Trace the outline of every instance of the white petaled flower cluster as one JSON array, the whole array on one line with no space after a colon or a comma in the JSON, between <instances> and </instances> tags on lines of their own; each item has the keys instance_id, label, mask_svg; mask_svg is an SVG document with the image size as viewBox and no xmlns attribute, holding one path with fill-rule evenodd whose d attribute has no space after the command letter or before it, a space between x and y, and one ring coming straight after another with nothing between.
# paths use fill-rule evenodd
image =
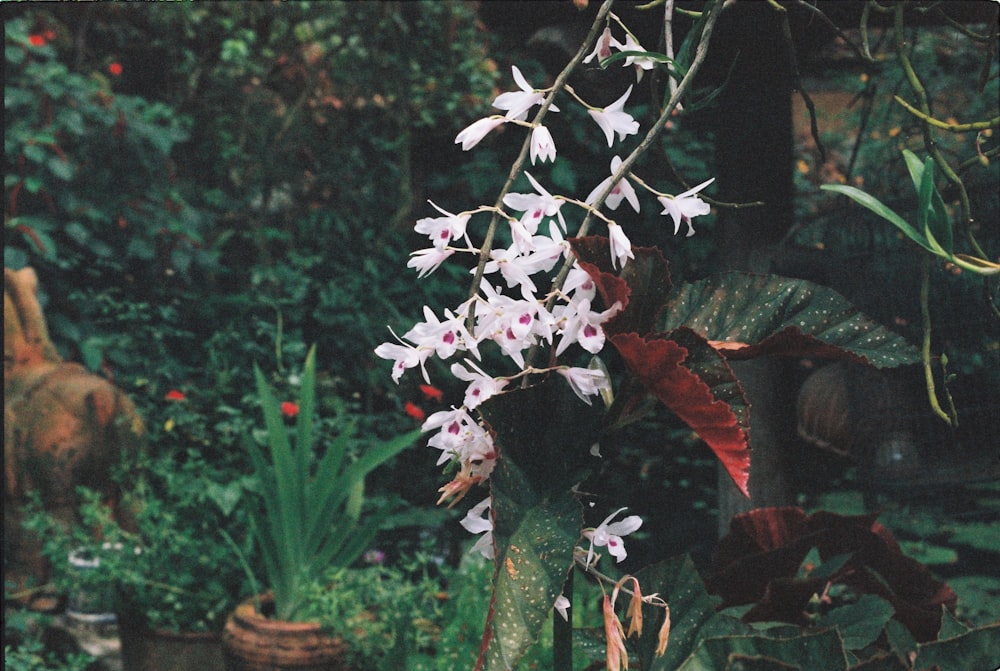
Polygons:
<instances>
[{"instance_id":1,"label":"white petaled flower cluster","mask_svg":"<svg viewBox=\"0 0 1000 671\"><path fill-rule=\"evenodd\" d=\"M449 373L466 384L462 405L431 414L422 425L424 432L434 432L427 445L440 451L438 465L453 461L459 468L452 481L440 488L440 501L456 502L490 477L498 457L490 434L472 413L490 397L504 390L511 380L528 374L551 372L561 375L580 398L591 405L593 397L611 389L604 369L558 365L542 369L533 368L526 353L543 346L555 357L565 357L574 347L596 356L606 344L602 325L622 309L620 302L595 311L596 287L592 278L572 259L563 207L567 202L591 210L601 203L613 211L624 201L639 213L639 198L633 183L618 173L623 159L613 156L610 176L595 187L584 201L551 194L532 174L524 173L534 191L505 194L501 208L485 207L454 214L431 202L439 216L418 219L414 230L430 240L430 246L413 252L407 264L423 278L455 254L481 254L468 232L471 217L482 211L506 219L508 246L491 249L483 267L482 281L472 298L439 314L425 305L422 320L394 341L381 344L374 353L393 362L392 379L397 383L408 369L419 368L426 383L431 382L426 363L431 357L450 362ZM478 120L460 132L455 141L468 151L494 129L509 122L530 127L530 161L554 161L557 153L550 131L540 124L525 122L532 107L545 104L546 92L532 88L516 65L511 71L519 90L500 94L492 104L506 113ZM611 145L637 133L640 125L623 109L632 91L631 85L624 95L603 109L587 106L590 115ZM581 532L591 543L586 562L594 561L594 547L606 547L619 562L626 554L620 538L638 528L641 521L634 516L612 523L613 514L599 527ZM636 183L655 194L675 224L675 234L684 222L692 233L690 218L707 213L710 207L694 195L712 180L674 197L654 191L636 177ZM489 496L471 509L461 523L470 533L483 534L474 547L488 557L494 554ZM603 217L607 223L613 265L622 267L635 256L622 226ZM515 374L496 376L483 369L480 346L492 347L517 368ZM592 56L607 57L611 49L642 51L631 37L619 44L606 30ZM655 62L631 55L625 61L640 72ZM553 275L569 261L570 266L561 286L552 286Z\"/></svg>"}]
</instances>

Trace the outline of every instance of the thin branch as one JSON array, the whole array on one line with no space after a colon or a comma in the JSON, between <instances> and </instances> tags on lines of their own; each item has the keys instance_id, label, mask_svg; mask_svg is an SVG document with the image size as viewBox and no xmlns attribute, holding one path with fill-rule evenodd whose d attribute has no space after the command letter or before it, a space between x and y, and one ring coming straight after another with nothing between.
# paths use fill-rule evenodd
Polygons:
<instances>
[{"instance_id":1,"label":"thin branch","mask_svg":"<svg viewBox=\"0 0 1000 671\"><path fill-rule=\"evenodd\" d=\"M587 235L595 211L598 211L619 181L625 177L637 161L652 145L666 126L679 102L693 84L695 77L707 55L710 39L716 20L721 12L736 2L736 0L724 0L720 2L714 2L709 9L692 63L658 118L637 147L625 158L604 189L592 204L593 210L588 210L577 232L577 238ZM573 254L569 254L553 282L550 297L545 306L547 310L551 310L557 298L558 291L563 285L575 261ZM537 353L538 345L532 345L525 360L530 364Z\"/></svg>"},{"instance_id":2,"label":"thin branch","mask_svg":"<svg viewBox=\"0 0 1000 671\"><path fill-rule=\"evenodd\" d=\"M532 125L539 125L550 107L555 97L565 86L569 77L590 50L610 10L614 0L605 0L598 12L587 35L577 52L557 77L532 121ZM500 218L500 214L496 213L492 217L480 251L480 258L470 287L469 298L474 298L479 291L486 265L489 260L493 242ZM519 154L513 165L506 181L496 199L494 207L498 210L502 210L504 198L522 171L524 163L528 156L531 142L531 133L529 133L523 143ZM467 320L468 328L472 328L474 321L474 304L471 300Z\"/></svg>"},{"instance_id":3,"label":"thin branch","mask_svg":"<svg viewBox=\"0 0 1000 671\"><path fill-rule=\"evenodd\" d=\"M974 122L961 124L942 121L926 114L913 106L897 95L893 99L912 114L930 125L950 132L959 133L971 131L977 131L1000 127L1000 116L994 117L986 121Z\"/></svg>"},{"instance_id":4,"label":"thin branch","mask_svg":"<svg viewBox=\"0 0 1000 671\"><path fill-rule=\"evenodd\" d=\"M958 189L961 213L961 219L966 238L975 253L982 258L988 258L977 242L969 224L972 220L970 203L967 191L961 179L953 170L941 152L935 139L932 126L925 118L921 120L925 148L945 177ZM915 70L909 56L904 31L903 16L904 6L901 2L895 6L894 19L894 29L897 52L906 78L917 98L919 110L928 118L932 118L927 92Z\"/></svg>"},{"instance_id":5,"label":"thin branch","mask_svg":"<svg viewBox=\"0 0 1000 671\"><path fill-rule=\"evenodd\" d=\"M819 7L804 0L796 0L796 6L813 13L819 17L823 23L836 33L836 35L852 48L857 55L865 62L870 65L875 65L876 61L870 54L867 46L866 33L862 30L863 47L860 47L852 42L839 26L834 23ZM862 20L866 19L870 6L866 4L862 12Z\"/></svg>"},{"instance_id":6,"label":"thin branch","mask_svg":"<svg viewBox=\"0 0 1000 671\"><path fill-rule=\"evenodd\" d=\"M822 163L826 162L826 151L819 135L815 106L802 83L802 79L798 63L787 10L774 0L769 0L768 4L781 14L781 20L782 34L787 46L794 88L800 95L807 108L810 119L810 131ZM820 16L825 16L820 12Z\"/></svg>"}]
</instances>

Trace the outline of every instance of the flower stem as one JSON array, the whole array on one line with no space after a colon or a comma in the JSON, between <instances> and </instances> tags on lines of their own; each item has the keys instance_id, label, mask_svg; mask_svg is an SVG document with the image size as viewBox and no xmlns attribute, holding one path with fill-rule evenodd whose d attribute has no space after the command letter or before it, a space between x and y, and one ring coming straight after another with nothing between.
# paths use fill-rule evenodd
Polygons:
<instances>
[{"instance_id":1,"label":"flower stem","mask_svg":"<svg viewBox=\"0 0 1000 671\"><path fill-rule=\"evenodd\" d=\"M553 623L553 671L572 671L572 608L568 609L569 616L566 621L554 608L552 613ZM573 598L573 578L575 571L570 570L563 587L562 593L572 604Z\"/></svg>"},{"instance_id":2,"label":"flower stem","mask_svg":"<svg viewBox=\"0 0 1000 671\"><path fill-rule=\"evenodd\" d=\"M504 198L523 169L524 163L528 156L531 142L530 132L525 138L518 156L512 166L507 179L496 198L495 207L498 211L492 217L480 250L480 258L471 283L468 298L473 299L479 291L487 262L488 263L493 242L499 222ZM563 90L570 76L589 51L601 28L614 0L605 0L598 12L587 36L578 51L557 77L532 121L530 125L535 126L540 124L557 94ZM470 306L467 318L467 328L471 331L474 325L474 302L470 300Z\"/></svg>"},{"instance_id":3,"label":"flower stem","mask_svg":"<svg viewBox=\"0 0 1000 671\"><path fill-rule=\"evenodd\" d=\"M708 12L693 60L684 77L674 90L659 117L633 152L624 159L607 186L599 195L587 212L577 232L577 237L583 237L587 235L591 221L618 182L628 174L635 163L652 145L659 136L673 112L693 83L695 77L707 55L711 36L718 14L736 0L726 0L712 4ZM573 254L567 254L567 258L553 282L550 297L546 304L546 309L551 310L554 304L559 290L563 285L575 261ZM537 346L532 346L525 360L530 366L536 354ZM591 40L589 37L583 48L588 46Z\"/></svg>"}]
</instances>

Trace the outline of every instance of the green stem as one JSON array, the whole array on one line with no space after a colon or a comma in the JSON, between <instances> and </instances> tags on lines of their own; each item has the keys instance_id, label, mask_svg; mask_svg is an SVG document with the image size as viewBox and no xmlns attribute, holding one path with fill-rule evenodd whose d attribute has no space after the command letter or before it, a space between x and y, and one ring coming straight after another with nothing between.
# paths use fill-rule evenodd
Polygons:
<instances>
[{"instance_id":1,"label":"green stem","mask_svg":"<svg viewBox=\"0 0 1000 671\"><path fill-rule=\"evenodd\" d=\"M894 29L897 52L905 75L916 96L919 110L922 114L920 118L925 147L935 164L958 191L961 211L961 219L967 240L976 254L983 258L988 258L976 240L970 226L972 221L971 206L967 191L961 179L947 162L940 150L934 136L933 127L929 120L933 118L926 89L915 70L909 57L904 31L903 14L905 3L900 2L895 6L894 21Z\"/></svg>"},{"instance_id":2,"label":"green stem","mask_svg":"<svg viewBox=\"0 0 1000 671\"><path fill-rule=\"evenodd\" d=\"M931 362L931 320L929 307L930 263L930 256L922 255L920 302L923 336L921 351L928 398L932 411L951 426L958 426L957 416L948 415L941 407L937 397L936 388Z\"/></svg>"},{"instance_id":3,"label":"green stem","mask_svg":"<svg viewBox=\"0 0 1000 671\"><path fill-rule=\"evenodd\" d=\"M894 100L912 114L932 126L952 132L959 133L977 130L985 130L993 128L1000 127L1000 116L994 117L985 121L965 123L963 124L945 122L928 115L913 106L897 95Z\"/></svg>"}]
</instances>

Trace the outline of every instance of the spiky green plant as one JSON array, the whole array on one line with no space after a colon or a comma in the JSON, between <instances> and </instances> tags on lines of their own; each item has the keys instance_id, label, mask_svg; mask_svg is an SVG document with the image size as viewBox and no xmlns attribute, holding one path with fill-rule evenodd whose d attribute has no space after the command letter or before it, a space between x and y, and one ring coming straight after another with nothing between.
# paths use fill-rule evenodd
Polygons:
<instances>
[{"instance_id":1,"label":"spiky green plant","mask_svg":"<svg viewBox=\"0 0 1000 671\"><path fill-rule=\"evenodd\" d=\"M294 445L284 422L280 405L260 368L255 365L256 384L267 431L268 456L251 440L246 441L264 505L251 508L252 533L262 554L267 583L273 594L276 618L293 621L300 617L311 580L330 566L349 566L370 543L382 522L379 516L361 520L365 476L414 442L420 431L415 430L364 451L357 459L351 461L348 451L354 437L355 421L348 419L335 439L326 442L322 451L316 451L314 422L316 371L314 346L306 357L294 433Z\"/></svg>"}]
</instances>

